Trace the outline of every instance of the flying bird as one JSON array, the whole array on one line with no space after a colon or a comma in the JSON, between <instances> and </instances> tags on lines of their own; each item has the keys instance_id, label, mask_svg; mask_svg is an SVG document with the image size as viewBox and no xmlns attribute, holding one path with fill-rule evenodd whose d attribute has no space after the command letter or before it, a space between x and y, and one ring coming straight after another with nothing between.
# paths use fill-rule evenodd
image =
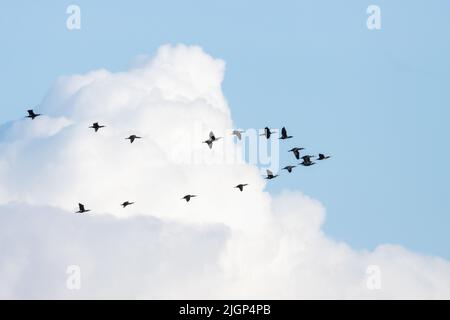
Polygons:
<instances>
[{"instance_id":1,"label":"flying bird","mask_svg":"<svg viewBox=\"0 0 450 320\"><path fill-rule=\"evenodd\" d=\"M196 195L187 195L182 198L183 199L187 201L185 202L188 202L192 199L190 198L196 197Z\"/></svg>"},{"instance_id":2,"label":"flying bird","mask_svg":"<svg viewBox=\"0 0 450 320\"><path fill-rule=\"evenodd\" d=\"M319 153L319 156L317 160L325 160L330 158L330 156L326 156L323 154Z\"/></svg>"},{"instance_id":3,"label":"flying bird","mask_svg":"<svg viewBox=\"0 0 450 320\"><path fill-rule=\"evenodd\" d=\"M37 114L31 109L32 110L27 110L28 114L29 115L25 117L30 118L33 120L37 117L42 115L41 114Z\"/></svg>"},{"instance_id":4,"label":"flying bird","mask_svg":"<svg viewBox=\"0 0 450 320\"><path fill-rule=\"evenodd\" d=\"M287 170L290 174L292 172L293 168L297 167L293 165L289 165L285 167L284 166L283 170Z\"/></svg>"},{"instance_id":5,"label":"flying bird","mask_svg":"<svg viewBox=\"0 0 450 320\"><path fill-rule=\"evenodd\" d=\"M94 122L96 123L92 123L94 124L88 128L91 128L95 130L95 132L98 132L98 130L105 127L104 125L99 125L99 123L98 122Z\"/></svg>"},{"instance_id":6,"label":"flying bird","mask_svg":"<svg viewBox=\"0 0 450 320\"><path fill-rule=\"evenodd\" d=\"M265 179L269 180L272 179L276 178L278 175L274 175L269 169L266 170L267 174L267 175Z\"/></svg>"},{"instance_id":7,"label":"flying bird","mask_svg":"<svg viewBox=\"0 0 450 320\"><path fill-rule=\"evenodd\" d=\"M140 139L143 138L135 135L131 135L130 137L126 138L126 140L130 140L130 143L133 143L136 139Z\"/></svg>"},{"instance_id":8,"label":"flying bird","mask_svg":"<svg viewBox=\"0 0 450 320\"><path fill-rule=\"evenodd\" d=\"M265 136L267 140L268 139L269 139L272 133L268 127L265 127L264 129L264 133L259 135L261 136Z\"/></svg>"},{"instance_id":9,"label":"flying bird","mask_svg":"<svg viewBox=\"0 0 450 320\"><path fill-rule=\"evenodd\" d=\"M78 204L79 208L79 211L75 212L78 213L85 213L90 211L92 210L88 210L84 208L86 207L82 204L80 203Z\"/></svg>"},{"instance_id":10,"label":"flying bird","mask_svg":"<svg viewBox=\"0 0 450 320\"><path fill-rule=\"evenodd\" d=\"M302 157L301 157L304 161L309 162L311 162L311 158L314 158L314 156L310 155L306 155Z\"/></svg>"},{"instance_id":11,"label":"flying bird","mask_svg":"<svg viewBox=\"0 0 450 320\"><path fill-rule=\"evenodd\" d=\"M126 208L126 207L134 204L134 202L131 202L127 201L123 203L120 205L124 208Z\"/></svg>"},{"instance_id":12,"label":"flying bird","mask_svg":"<svg viewBox=\"0 0 450 320\"><path fill-rule=\"evenodd\" d=\"M249 184L240 184L236 186L233 188L237 188L242 192L244 187L248 185Z\"/></svg>"},{"instance_id":13,"label":"flying bird","mask_svg":"<svg viewBox=\"0 0 450 320\"><path fill-rule=\"evenodd\" d=\"M287 131L285 127L282 128L281 137L278 139L283 139L283 140L292 138L294 136L288 136Z\"/></svg>"},{"instance_id":14,"label":"flying bird","mask_svg":"<svg viewBox=\"0 0 450 320\"><path fill-rule=\"evenodd\" d=\"M298 164L301 165L308 167L306 166L311 166L315 164L315 162L312 162L310 159L311 156L304 156L303 158L303 162Z\"/></svg>"},{"instance_id":15,"label":"flying bird","mask_svg":"<svg viewBox=\"0 0 450 320\"><path fill-rule=\"evenodd\" d=\"M211 131L209 135L209 139L208 139L202 142L205 143L206 143L211 150L213 143L214 142L218 140L222 138L220 137L215 137L214 133Z\"/></svg>"},{"instance_id":16,"label":"flying bird","mask_svg":"<svg viewBox=\"0 0 450 320\"><path fill-rule=\"evenodd\" d=\"M233 129L232 135L234 135L240 140L242 139L242 135L240 135L246 131L234 130Z\"/></svg>"},{"instance_id":17,"label":"flying bird","mask_svg":"<svg viewBox=\"0 0 450 320\"><path fill-rule=\"evenodd\" d=\"M305 149L303 148L293 147L295 148L293 148L287 152L293 152L293 153L298 161L300 158L300 151Z\"/></svg>"}]
</instances>

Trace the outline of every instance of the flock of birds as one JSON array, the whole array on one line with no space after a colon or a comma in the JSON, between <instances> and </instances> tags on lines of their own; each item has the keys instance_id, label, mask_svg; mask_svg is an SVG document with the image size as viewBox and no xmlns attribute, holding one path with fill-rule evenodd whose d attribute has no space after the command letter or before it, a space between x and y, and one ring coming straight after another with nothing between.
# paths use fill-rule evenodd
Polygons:
<instances>
[{"instance_id":1,"label":"flock of birds","mask_svg":"<svg viewBox=\"0 0 450 320\"><path fill-rule=\"evenodd\" d=\"M297 146L287 151L293 153L293 154L297 160L303 159L298 165L301 165L307 167L314 165L316 163L310 159L315 158L313 155L303 155L302 157L300 152L305 149ZM207 144L210 149L212 149L214 143L221 139L223 137L216 137L212 131L211 131L207 140L203 141L203 143ZM293 136L288 135L286 128L283 126L279 139L284 140L293 138ZM266 139L270 139L271 135L276 132L269 130L271 129L265 126L264 131L260 136L265 136ZM34 110L27 110L28 114L26 117L32 120L42 115L34 112ZM101 129L107 126L101 125L97 122L94 122L90 128L97 132ZM79 209L76 213L86 213L92 211L85 208L84 204L78 203ZM270 180L278 177L278 175L274 175L273 172L267 169L265 179ZM133 134L126 138L125 139L130 141L131 145L136 139L142 139L142 137ZM242 134L246 131L235 130L231 133L240 140L242 139ZM330 158L330 156L320 153L319 152L317 160L322 161ZM189 194L180 199L188 202L193 198L198 196L196 195ZM289 165L282 168L282 170L287 170L290 174L297 165ZM239 184L234 187L242 192L248 184ZM134 202L126 201L120 205L124 208L134 204Z\"/></svg>"}]
</instances>

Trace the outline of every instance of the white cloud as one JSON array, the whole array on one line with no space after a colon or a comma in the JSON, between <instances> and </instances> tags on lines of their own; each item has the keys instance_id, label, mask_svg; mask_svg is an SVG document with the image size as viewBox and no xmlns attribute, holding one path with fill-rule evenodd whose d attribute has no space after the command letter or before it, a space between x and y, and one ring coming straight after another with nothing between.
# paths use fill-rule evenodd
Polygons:
<instances>
[{"instance_id":1,"label":"white cloud","mask_svg":"<svg viewBox=\"0 0 450 320\"><path fill-rule=\"evenodd\" d=\"M221 90L225 63L206 55L200 47L162 46L154 59L139 58L127 72L113 73L103 70L58 79L38 110L46 115L33 121L24 119L1 126L0 132L0 298L328 298L450 298L450 263L440 258L423 256L393 245L382 245L372 252L360 252L326 237L321 230L326 212L320 203L297 192L286 192L274 198L264 191L265 183L256 167L246 164L228 164L226 158L240 158L240 148L227 140L216 144L211 151L202 142L211 129L221 137L233 126L229 108ZM66 289L66 266L81 265L82 287L79 292ZM380 267L381 290L368 290L366 269L370 264ZM85 216L73 214L79 201L84 203L94 212ZM96 134L87 127L97 121L108 126ZM131 144L124 139L134 132L144 138ZM188 204L179 199L189 193L200 195ZM239 183L250 183L242 194L232 187ZM125 210L118 205L125 200L137 202Z\"/></svg>"}]
</instances>

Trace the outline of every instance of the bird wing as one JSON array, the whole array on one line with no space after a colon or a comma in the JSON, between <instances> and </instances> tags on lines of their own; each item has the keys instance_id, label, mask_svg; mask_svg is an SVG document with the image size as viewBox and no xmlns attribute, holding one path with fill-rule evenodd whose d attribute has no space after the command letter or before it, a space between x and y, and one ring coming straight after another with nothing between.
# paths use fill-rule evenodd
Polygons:
<instances>
[{"instance_id":1,"label":"bird wing","mask_svg":"<svg viewBox=\"0 0 450 320\"><path fill-rule=\"evenodd\" d=\"M241 132L239 131L235 131L234 134L239 138L237 139L241 140Z\"/></svg>"},{"instance_id":2,"label":"bird wing","mask_svg":"<svg viewBox=\"0 0 450 320\"><path fill-rule=\"evenodd\" d=\"M287 136L287 132L284 126L282 129L282 137L286 137Z\"/></svg>"},{"instance_id":3,"label":"bird wing","mask_svg":"<svg viewBox=\"0 0 450 320\"><path fill-rule=\"evenodd\" d=\"M34 112L31 108L31 110L27 110L28 114L31 116L35 115L34 114Z\"/></svg>"},{"instance_id":4,"label":"bird wing","mask_svg":"<svg viewBox=\"0 0 450 320\"><path fill-rule=\"evenodd\" d=\"M296 158L297 159L299 159L300 155L299 151L296 149L293 151Z\"/></svg>"},{"instance_id":5,"label":"bird wing","mask_svg":"<svg viewBox=\"0 0 450 320\"><path fill-rule=\"evenodd\" d=\"M273 176L273 174L271 170L267 169L266 172L267 172L267 176Z\"/></svg>"},{"instance_id":6,"label":"bird wing","mask_svg":"<svg viewBox=\"0 0 450 320\"><path fill-rule=\"evenodd\" d=\"M79 210L81 211L85 211L85 208L83 204L79 203Z\"/></svg>"},{"instance_id":7,"label":"bird wing","mask_svg":"<svg viewBox=\"0 0 450 320\"><path fill-rule=\"evenodd\" d=\"M211 140L215 140L215 136L213 132L211 131L209 135L209 136Z\"/></svg>"}]
</instances>

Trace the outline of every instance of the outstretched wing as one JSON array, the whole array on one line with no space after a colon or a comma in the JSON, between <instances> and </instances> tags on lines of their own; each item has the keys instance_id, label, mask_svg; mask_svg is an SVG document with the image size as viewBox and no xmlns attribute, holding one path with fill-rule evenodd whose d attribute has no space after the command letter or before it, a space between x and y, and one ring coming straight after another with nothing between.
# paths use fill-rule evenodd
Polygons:
<instances>
[{"instance_id":1,"label":"outstretched wing","mask_svg":"<svg viewBox=\"0 0 450 320\"><path fill-rule=\"evenodd\" d=\"M300 158L300 154L299 150L295 149L293 152L297 160L298 159Z\"/></svg>"},{"instance_id":2,"label":"outstretched wing","mask_svg":"<svg viewBox=\"0 0 450 320\"><path fill-rule=\"evenodd\" d=\"M81 211L85 211L85 208L83 204L79 203L79 210Z\"/></svg>"},{"instance_id":3,"label":"outstretched wing","mask_svg":"<svg viewBox=\"0 0 450 320\"><path fill-rule=\"evenodd\" d=\"M35 114L33 110L31 109L32 110L27 110L27 111L29 115L30 116L34 116Z\"/></svg>"},{"instance_id":4,"label":"outstretched wing","mask_svg":"<svg viewBox=\"0 0 450 320\"><path fill-rule=\"evenodd\" d=\"M270 176L268 177L273 176L273 174L271 170L267 169L266 172L267 172L267 176Z\"/></svg>"},{"instance_id":5,"label":"outstretched wing","mask_svg":"<svg viewBox=\"0 0 450 320\"><path fill-rule=\"evenodd\" d=\"M287 132L284 126L282 129L282 137L286 137L287 136Z\"/></svg>"}]
</instances>

